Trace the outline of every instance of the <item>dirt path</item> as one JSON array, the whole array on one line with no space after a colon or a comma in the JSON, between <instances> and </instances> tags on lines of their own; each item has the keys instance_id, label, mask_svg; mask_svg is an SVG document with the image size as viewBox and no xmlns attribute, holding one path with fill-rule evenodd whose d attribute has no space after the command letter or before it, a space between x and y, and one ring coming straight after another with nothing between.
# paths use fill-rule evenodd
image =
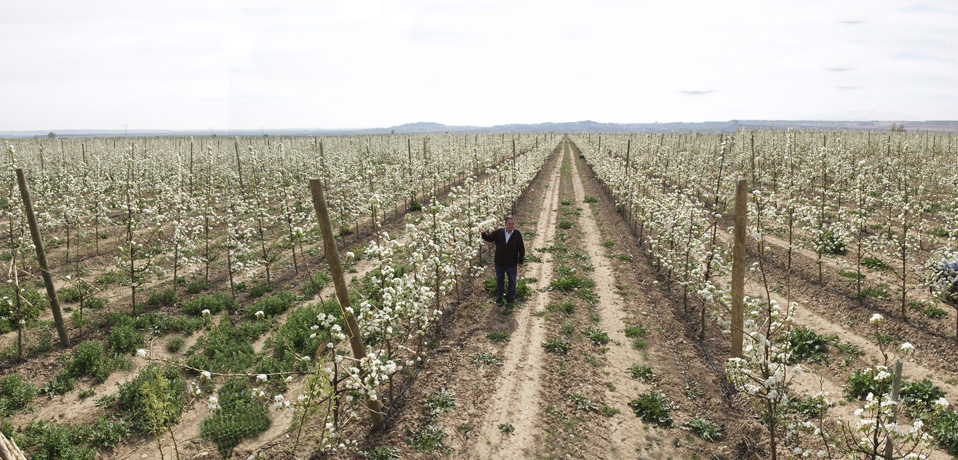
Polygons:
<instances>
[{"instance_id":1,"label":"dirt path","mask_svg":"<svg viewBox=\"0 0 958 460\"><path fill-rule=\"evenodd\" d=\"M587 243L601 238L605 262L596 268L596 283L600 283L601 265L611 265L614 282L613 296L603 296L599 307L614 314L604 321L617 317L626 323L646 328L648 334L643 340L648 344L640 350L623 349L627 356L632 356L631 364L648 365L654 372L654 379L648 383L632 383L634 389L665 394L676 406L673 428L663 428L644 423L630 425L629 417L636 419L631 408L610 418L606 428L611 432L610 447L602 458L763 458L767 455L766 432L753 418L748 401L729 394L722 370L722 364L729 351L728 337L710 327L704 340L699 338L696 309L701 305L692 305L689 312L684 311L681 298L667 286L665 273L657 271L646 259L649 255L622 215L615 208L616 202L583 158L576 164L586 193L597 198L600 203L590 205L598 230L594 236L584 235L590 253L596 249ZM706 419L723 427L724 435L720 442L706 442L678 426L691 418ZM607 392L609 404L618 407L638 396L639 392L619 391L619 385ZM615 378L615 373L625 371L610 367L605 373L608 380ZM621 303L625 309L603 307L606 302ZM615 346L608 353L615 355ZM617 399L627 396L625 402Z\"/></svg>"},{"instance_id":2,"label":"dirt path","mask_svg":"<svg viewBox=\"0 0 958 460\"><path fill-rule=\"evenodd\" d=\"M598 207L591 204L587 208L591 211L583 213L579 220L579 224L583 232L586 255L594 269L592 278L596 284L596 292L601 300L596 307L603 327L612 340L610 349L606 354L607 379L612 385L606 387L606 400L610 406L618 410L622 417L607 424L610 452L617 452L625 458L635 449L636 435L644 430L643 424L639 418L630 416L631 409L627 403L638 394L649 391L651 386L640 380L630 378L625 370L636 361L636 352L631 346L632 341L625 334L628 318L621 295L617 294L615 273L610 258L604 256L608 251L603 247L597 222ZM576 203L585 203L584 181L574 160L572 167L573 184Z\"/></svg>"},{"instance_id":3,"label":"dirt path","mask_svg":"<svg viewBox=\"0 0 958 460\"><path fill-rule=\"evenodd\" d=\"M498 380L492 386L497 389L491 399L491 406L480 423L477 435L470 449L463 450L458 454L471 458L489 459L530 458L535 447L534 427L540 408L538 401L543 350L540 344L544 336L543 324L532 313L544 311L549 298L545 290L551 277L553 263L548 255L544 254L542 262L534 265L530 273L520 273L521 278L529 274L539 280L532 286L536 292L529 308L519 309L516 320L518 324L504 353L503 368ZM559 202L559 167L557 162L549 180L549 188L543 199L537 221L538 234L534 245L526 245L527 254L546 245L555 236L556 220L556 209ZM504 436L498 425L510 423L515 429L513 436Z\"/></svg>"},{"instance_id":4,"label":"dirt path","mask_svg":"<svg viewBox=\"0 0 958 460\"><path fill-rule=\"evenodd\" d=\"M585 207L586 193L597 193L598 186L590 170L579 167L573 151L566 147L549 175L548 193L544 196L536 225L538 232L535 249L562 242L570 248L565 262L559 263L553 253L543 252L543 261L535 267L536 289L543 290L555 276L553 271L562 264L590 266L587 277L595 282L594 292L600 299L589 313L580 302L574 315L567 316L545 309L551 300L545 292L537 292L530 308L517 311L516 325L506 349L502 373L490 386L495 389L487 408L482 409L475 435L455 451L454 457L474 459L527 458L687 458L694 453L731 451L726 447L716 449L686 435L683 430L650 425L634 414L628 402L651 390L665 393L683 409L674 413L676 427L688 416L714 414L715 407L722 405L719 389L710 385L714 377L685 339L681 324L665 320L666 329L647 336L648 345L639 350L633 345L634 339L626 336L625 329L665 312L655 305L665 300L653 283L649 267L641 261L609 256L611 252L635 253L634 242L616 226L622 221L607 198ZM540 342L557 334L558 324L577 326L568 338L572 346L566 357L546 353ZM654 382L631 378L626 369L635 364L651 365L656 375ZM606 332L610 340L604 347L591 344L580 331L589 326ZM587 396L595 405L592 411L578 409L568 398L574 393ZM573 229L557 235L559 216L576 222ZM615 252L603 244L605 238L618 241ZM510 436L502 433L500 424L511 424L514 430ZM712 418L726 421L726 415ZM564 206L571 197L574 205ZM593 412L601 406L602 413Z\"/></svg>"}]
</instances>

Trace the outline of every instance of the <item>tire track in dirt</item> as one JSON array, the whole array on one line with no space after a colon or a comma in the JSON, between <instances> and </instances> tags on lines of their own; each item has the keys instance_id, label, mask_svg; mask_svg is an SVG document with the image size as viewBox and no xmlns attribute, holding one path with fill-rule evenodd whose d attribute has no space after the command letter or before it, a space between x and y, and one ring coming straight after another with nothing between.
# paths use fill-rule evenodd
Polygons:
<instances>
[{"instance_id":1,"label":"tire track in dirt","mask_svg":"<svg viewBox=\"0 0 958 460\"><path fill-rule=\"evenodd\" d=\"M507 458L531 458L535 447L535 427L540 408L539 400L540 380L544 359L541 344L544 333L543 323L535 320L533 313L545 310L548 300L548 294L542 291L552 277L552 256L544 253L542 262L537 264L532 275L538 279L534 286L535 294L532 308L518 309L517 328L512 334L504 355L503 368L499 378L493 385L497 389L491 399L492 403L483 420L479 423L480 428L471 449L463 449L462 454L468 458L496 459ZM527 251L542 248L554 239L556 231L556 210L559 202L560 162L555 162L549 183L549 190L543 200L537 222L538 235L534 247L527 248ZM504 423L510 423L515 429L513 435L505 436L498 427Z\"/></svg>"},{"instance_id":2,"label":"tire track in dirt","mask_svg":"<svg viewBox=\"0 0 958 460\"><path fill-rule=\"evenodd\" d=\"M596 306L600 318L613 343L606 354L608 379L613 385L615 389L606 388L606 398L609 406L619 410L625 416L607 424L608 438L611 443L609 451L624 454L633 452L638 441L636 435L643 432L643 424L639 418L627 415L632 411L627 402L635 395L648 391L650 386L628 376L625 369L636 362L634 353L630 353L631 340L625 334L627 315L623 309L624 305L620 296L616 294L615 279L610 259L605 256L595 215L590 211L582 214L579 220L584 237L585 250L590 262L595 269L593 278L596 284L596 292L601 300ZM577 204L586 202L583 181L576 162L572 160L573 187Z\"/></svg>"}]
</instances>

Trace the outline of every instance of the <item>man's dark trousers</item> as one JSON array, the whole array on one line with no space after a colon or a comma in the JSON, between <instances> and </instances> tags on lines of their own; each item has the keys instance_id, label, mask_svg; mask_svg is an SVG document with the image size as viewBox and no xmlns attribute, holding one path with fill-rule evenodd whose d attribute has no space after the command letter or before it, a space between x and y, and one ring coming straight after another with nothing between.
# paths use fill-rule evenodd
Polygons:
<instances>
[{"instance_id":1,"label":"man's dark trousers","mask_svg":"<svg viewBox=\"0 0 958 460\"><path fill-rule=\"evenodd\" d=\"M507 267L497 264L495 265L496 277L497 297L496 302L501 302L503 295L504 279L507 274L508 277L508 289L506 299L508 303L514 303L517 280L517 266Z\"/></svg>"}]
</instances>

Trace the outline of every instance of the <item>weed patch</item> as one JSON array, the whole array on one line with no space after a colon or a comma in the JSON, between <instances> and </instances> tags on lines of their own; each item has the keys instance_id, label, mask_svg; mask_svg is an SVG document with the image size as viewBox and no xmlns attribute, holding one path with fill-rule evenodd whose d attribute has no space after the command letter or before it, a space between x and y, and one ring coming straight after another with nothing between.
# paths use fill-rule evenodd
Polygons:
<instances>
[{"instance_id":1,"label":"weed patch","mask_svg":"<svg viewBox=\"0 0 958 460\"><path fill-rule=\"evenodd\" d=\"M875 257L866 257L861 260L861 265L874 270L887 270L891 268L889 267L885 261L879 258Z\"/></svg>"},{"instance_id":2,"label":"weed patch","mask_svg":"<svg viewBox=\"0 0 958 460\"><path fill-rule=\"evenodd\" d=\"M577 411L578 410L582 410L588 412L596 412L598 409L596 405L588 398L581 393L576 392L570 395L570 400Z\"/></svg>"},{"instance_id":3,"label":"weed patch","mask_svg":"<svg viewBox=\"0 0 958 460\"><path fill-rule=\"evenodd\" d=\"M654 375L653 371L650 366L644 365L634 364L627 369L628 374L634 379L641 379L647 382L654 380Z\"/></svg>"},{"instance_id":4,"label":"weed patch","mask_svg":"<svg viewBox=\"0 0 958 460\"><path fill-rule=\"evenodd\" d=\"M165 289L158 291L151 291L147 303L152 306L168 306L176 304L178 301L178 296L175 289Z\"/></svg>"},{"instance_id":5,"label":"weed patch","mask_svg":"<svg viewBox=\"0 0 958 460\"><path fill-rule=\"evenodd\" d=\"M227 292L221 291L210 295L203 295L182 303L181 310L185 313L192 316L201 316L205 310L212 314L217 314L224 310L232 312L238 309L238 302Z\"/></svg>"},{"instance_id":6,"label":"weed patch","mask_svg":"<svg viewBox=\"0 0 958 460\"><path fill-rule=\"evenodd\" d=\"M451 449L443 443L447 435L440 426L431 423L419 431L407 437L407 443L411 445L413 450L426 451L446 451Z\"/></svg>"},{"instance_id":7,"label":"weed patch","mask_svg":"<svg viewBox=\"0 0 958 460\"><path fill-rule=\"evenodd\" d=\"M244 322L237 326L233 325L228 317L222 320L220 324L205 335L199 338L196 343L188 352L189 357L187 362L189 366L213 372L244 372L254 364L255 354L250 342L257 337L256 330L257 325L269 326L268 322Z\"/></svg>"},{"instance_id":8,"label":"weed patch","mask_svg":"<svg viewBox=\"0 0 958 460\"><path fill-rule=\"evenodd\" d=\"M813 362L827 362L829 356L828 343L835 340L824 336L819 335L811 329L803 328L795 328L788 335L788 339L790 343L792 352L789 358L789 363L794 364L802 361Z\"/></svg>"},{"instance_id":9,"label":"weed patch","mask_svg":"<svg viewBox=\"0 0 958 460\"><path fill-rule=\"evenodd\" d=\"M473 359L477 366L481 371L485 366L490 365L502 365L502 361L500 357L493 353L486 352L483 352L473 355Z\"/></svg>"},{"instance_id":10,"label":"weed patch","mask_svg":"<svg viewBox=\"0 0 958 460\"><path fill-rule=\"evenodd\" d=\"M547 352L556 354L565 355L567 354L570 348L570 342L561 338L556 337L542 343L543 347Z\"/></svg>"},{"instance_id":11,"label":"weed patch","mask_svg":"<svg viewBox=\"0 0 958 460\"><path fill-rule=\"evenodd\" d=\"M793 398L788 401L788 410L797 414L803 419L809 419L818 418L829 407L823 396L816 397L810 396L806 396L799 398Z\"/></svg>"},{"instance_id":12,"label":"weed patch","mask_svg":"<svg viewBox=\"0 0 958 460\"><path fill-rule=\"evenodd\" d=\"M271 423L268 413L268 409L265 402L253 396L252 389L244 378L230 378L218 392L218 408L213 410L212 415L201 422L201 436L215 444L220 454L225 458L231 457L233 449L242 439L254 436L268 429Z\"/></svg>"},{"instance_id":13,"label":"weed patch","mask_svg":"<svg viewBox=\"0 0 958 460\"><path fill-rule=\"evenodd\" d=\"M177 423L185 405L186 381L181 377L178 369L172 365L162 366L154 363L141 370L135 379L120 386L116 402L116 409L125 419L130 421L134 430L140 433L150 433L156 424L158 415L163 415L167 422L174 425ZM158 407L157 402L162 402L163 408Z\"/></svg>"},{"instance_id":14,"label":"weed patch","mask_svg":"<svg viewBox=\"0 0 958 460\"><path fill-rule=\"evenodd\" d=\"M690 431L704 440L710 442L714 442L720 440L723 436L723 429L721 425L701 417L693 417L682 424L682 428Z\"/></svg>"},{"instance_id":15,"label":"weed patch","mask_svg":"<svg viewBox=\"0 0 958 460\"><path fill-rule=\"evenodd\" d=\"M443 411L452 411L456 406L456 393L452 390L441 388L435 391L427 397L426 406L432 415L437 415Z\"/></svg>"},{"instance_id":16,"label":"weed patch","mask_svg":"<svg viewBox=\"0 0 958 460\"><path fill-rule=\"evenodd\" d=\"M103 383L109 376L119 365L120 360L108 355L102 342L93 340L89 340L79 344L71 358L66 362L65 369L61 373L65 378L72 379L80 378L86 376L92 377L96 383Z\"/></svg>"},{"instance_id":17,"label":"weed patch","mask_svg":"<svg viewBox=\"0 0 958 460\"><path fill-rule=\"evenodd\" d=\"M486 338L495 343L509 340L509 333L507 332L497 330L487 333Z\"/></svg>"},{"instance_id":18,"label":"weed patch","mask_svg":"<svg viewBox=\"0 0 958 460\"><path fill-rule=\"evenodd\" d=\"M547 311L561 313L567 316L573 314L575 307L574 303L569 300L563 300L558 302L554 302L547 305Z\"/></svg>"},{"instance_id":19,"label":"weed patch","mask_svg":"<svg viewBox=\"0 0 958 460\"><path fill-rule=\"evenodd\" d=\"M650 391L649 393L642 394L637 398L630 402L629 406L633 408L635 415L641 418L645 421L654 425L672 426L673 420L669 413L673 407L670 400L663 394Z\"/></svg>"},{"instance_id":20,"label":"weed patch","mask_svg":"<svg viewBox=\"0 0 958 460\"><path fill-rule=\"evenodd\" d=\"M549 290L557 290L566 293L570 293L582 289L593 289L596 283L592 280L587 278L583 278L573 275L566 275L564 276L559 276L550 283Z\"/></svg>"},{"instance_id":21,"label":"weed patch","mask_svg":"<svg viewBox=\"0 0 958 460\"><path fill-rule=\"evenodd\" d=\"M23 381L20 375L16 374L9 374L0 379L0 417L9 417L21 410L30 410L34 399L38 392L38 388L34 385Z\"/></svg>"},{"instance_id":22,"label":"weed patch","mask_svg":"<svg viewBox=\"0 0 958 460\"><path fill-rule=\"evenodd\" d=\"M588 328L583 330L583 334L587 336L593 344L597 346L608 344L611 340L607 332L603 330L599 329Z\"/></svg>"},{"instance_id":23,"label":"weed patch","mask_svg":"<svg viewBox=\"0 0 958 460\"><path fill-rule=\"evenodd\" d=\"M253 304L248 306L244 309L244 313L247 318L256 318L259 311L267 318L271 318L288 310L295 302L295 298L290 291L282 291L276 295L261 298Z\"/></svg>"}]
</instances>

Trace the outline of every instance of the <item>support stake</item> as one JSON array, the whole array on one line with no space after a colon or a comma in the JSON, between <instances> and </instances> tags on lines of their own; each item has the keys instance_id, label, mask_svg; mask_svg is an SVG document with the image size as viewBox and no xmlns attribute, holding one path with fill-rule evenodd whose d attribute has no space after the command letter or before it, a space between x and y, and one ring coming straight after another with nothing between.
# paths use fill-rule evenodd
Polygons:
<instances>
[{"instance_id":1,"label":"support stake","mask_svg":"<svg viewBox=\"0 0 958 460\"><path fill-rule=\"evenodd\" d=\"M733 249L732 283L731 290L732 301L731 336L731 356L740 359L743 355L744 311L744 289L746 229L747 221L746 214L747 188L745 179L739 179L736 190L734 238Z\"/></svg>"},{"instance_id":2,"label":"support stake","mask_svg":"<svg viewBox=\"0 0 958 460\"><path fill-rule=\"evenodd\" d=\"M899 402L899 395L901 387L903 362L900 358L896 360L893 381L892 392L891 397L893 402ZM894 450L894 445L892 439L888 438L886 441L886 446L884 456L886 460L890 460L893 458ZM897 419L896 415L892 415L890 420L886 423L895 423Z\"/></svg>"},{"instance_id":3,"label":"support stake","mask_svg":"<svg viewBox=\"0 0 958 460\"><path fill-rule=\"evenodd\" d=\"M40 266L41 275L50 301L51 310L53 314L55 324L62 346L66 348L70 346L70 341L64 323L52 277L49 270L42 241L34 211L32 200L29 193L25 177L22 168L17 168L16 171L20 192L22 197L32 239L36 249L38 262Z\"/></svg>"},{"instance_id":4,"label":"support stake","mask_svg":"<svg viewBox=\"0 0 958 460\"><path fill-rule=\"evenodd\" d=\"M323 189L320 179L310 179L309 183L313 202L319 224L322 232L327 259L341 309L354 358L358 360L365 358L366 354L358 324L352 312L347 288L339 256L332 229ZM374 429L381 429L383 422L383 405L377 400L372 400L367 397L366 402L372 421ZM361 371L361 378L365 378L365 372Z\"/></svg>"}]
</instances>

